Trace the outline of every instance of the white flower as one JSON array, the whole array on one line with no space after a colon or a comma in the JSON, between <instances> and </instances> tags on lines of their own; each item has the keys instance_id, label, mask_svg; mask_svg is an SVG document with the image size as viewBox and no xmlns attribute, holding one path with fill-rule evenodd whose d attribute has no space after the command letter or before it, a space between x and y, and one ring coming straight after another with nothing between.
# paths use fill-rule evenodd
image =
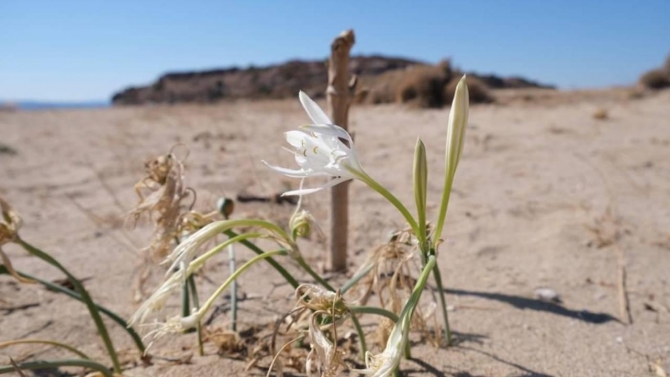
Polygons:
<instances>
[{"instance_id":1,"label":"white flower","mask_svg":"<svg viewBox=\"0 0 670 377\"><path fill-rule=\"evenodd\" d=\"M296 170L269 165L266 161L262 162L275 171L290 177L301 178L316 176L325 176L334 178L322 186L315 188L301 189L287 192L282 195L304 195L316 192L351 179L357 178L364 172L357 158L352 139L347 131L334 124L317 104L301 91L299 95L300 101L314 124L302 127L301 130L294 130L286 133L286 138L289 144L296 149L293 152L300 169ZM348 147L342 139L349 143Z\"/></svg>"}]
</instances>

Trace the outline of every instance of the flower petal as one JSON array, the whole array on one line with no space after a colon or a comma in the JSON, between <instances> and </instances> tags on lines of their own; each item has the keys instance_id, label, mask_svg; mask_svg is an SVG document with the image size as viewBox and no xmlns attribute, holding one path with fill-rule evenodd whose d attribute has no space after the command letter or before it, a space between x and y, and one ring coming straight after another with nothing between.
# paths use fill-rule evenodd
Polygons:
<instances>
[{"instance_id":1,"label":"flower petal","mask_svg":"<svg viewBox=\"0 0 670 377\"><path fill-rule=\"evenodd\" d=\"M336 125L328 124L314 124L312 125L307 125L300 128L303 130L329 136L345 139L351 143L353 141L350 135L347 131L340 127Z\"/></svg>"},{"instance_id":2,"label":"flower petal","mask_svg":"<svg viewBox=\"0 0 670 377\"><path fill-rule=\"evenodd\" d=\"M289 169L276 166L274 166L270 164L264 160L261 162L271 169L279 173L290 177L299 178L303 178L309 176L310 174L302 169L300 170Z\"/></svg>"},{"instance_id":3,"label":"flower petal","mask_svg":"<svg viewBox=\"0 0 670 377\"><path fill-rule=\"evenodd\" d=\"M304 132L293 130L285 133L285 136L288 143L292 146L296 148L304 148L304 141L306 137L310 136Z\"/></svg>"},{"instance_id":4,"label":"flower petal","mask_svg":"<svg viewBox=\"0 0 670 377\"><path fill-rule=\"evenodd\" d=\"M300 91L299 96L300 101L303 107L310 117L314 123L323 124L332 124L332 122L322 109L306 94L302 91Z\"/></svg>"},{"instance_id":5,"label":"flower petal","mask_svg":"<svg viewBox=\"0 0 670 377\"><path fill-rule=\"evenodd\" d=\"M319 187L315 188L302 189L290 191L283 193L282 196L308 195L336 185L351 179L352 178L336 178L329 181L325 184Z\"/></svg>"}]
</instances>

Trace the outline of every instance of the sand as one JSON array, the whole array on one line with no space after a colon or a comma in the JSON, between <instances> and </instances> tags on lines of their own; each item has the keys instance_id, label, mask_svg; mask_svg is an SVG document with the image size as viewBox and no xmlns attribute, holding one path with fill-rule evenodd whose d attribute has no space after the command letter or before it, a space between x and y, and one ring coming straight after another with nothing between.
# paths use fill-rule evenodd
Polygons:
<instances>
[{"instance_id":1,"label":"sand","mask_svg":"<svg viewBox=\"0 0 670 377\"><path fill-rule=\"evenodd\" d=\"M420 343L413 347L413 360L402 361L404 376L657 376L670 368L670 91L633 100L620 91L552 94L534 94L501 95L504 104L473 106L439 257L458 343L446 350ZM136 309L131 286L141 259L138 250L147 243L151 228L145 224L134 230L125 229L119 217L136 203L133 185L143 175L143 161L166 152L177 142L189 148L186 182L198 191L198 210L211 209L219 196L246 192L266 196L298 184L263 167L261 159L292 167L292 156L282 151L282 133L308 121L297 101L243 102L206 106L148 107L0 113L0 142L17 150L17 155L0 154L0 194L23 215L22 237L49 252L82 279L97 301L127 317ZM397 106L354 107L350 119L360 157L365 170L412 208L412 154L417 135L423 139L428 150L430 218L434 219L440 195L447 110L412 110ZM0 341L22 338L45 338L66 341L109 365L84 306L34 285L20 285L4 275L0 279ZM376 193L357 181L351 185L350 274L390 231L404 227L402 217ZM272 268L258 265L240 280L242 326L265 325L292 307L291 291ZM132 344L123 331L110 324L113 340L123 352L128 376L199 376L244 374L245 362L218 355L215 345L207 343L205 357L194 356L182 366L156 357L154 366L138 366ZM18 269L49 279L63 278L59 273L12 244L3 247ZM155 355L176 358L193 355L193 334L162 339L150 350ZM64 358L65 352L35 345L0 349L0 363L5 364L9 355L18 360ZM275 204L238 205L235 216L257 216L286 222L292 208ZM623 323L619 309L619 254L624 256L632 324ZM327 230L328 194L322 193L306 198L306 206ZM228 274L223 257L207 268L211 282L201 282L203 295L213 290ZM326 249L316 241L302 244L306 258L316 266L325 259ZM550 288L560 295L562 303L546 303L535 298L537 288ZM226 314L214 318L211 328L226 326ZM607 109L607 120L593 119L597 109ZM238 264L253 255L240 247ZM365 317L366 331L373 332L375 319ZM177 297L165 312L178 313ZM266 370L253 368L247 374L264 375ZM336 284L347 276L330 276ZM159 283L156 276L148 283L150 288Z\"/></svg>"}]
</instances>

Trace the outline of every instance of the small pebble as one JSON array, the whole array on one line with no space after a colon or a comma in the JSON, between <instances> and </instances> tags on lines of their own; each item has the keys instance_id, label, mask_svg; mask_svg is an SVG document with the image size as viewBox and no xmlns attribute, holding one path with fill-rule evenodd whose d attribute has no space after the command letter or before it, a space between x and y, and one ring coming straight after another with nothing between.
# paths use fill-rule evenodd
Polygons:
<instances>
[{"instance_id":1,"label":"small pebble","mask_svg":"<svg viewBox=\"0 0 670 377\"><path fill-rule=\"evenodd\" d=\"M535 290L535 292L536 298L541 301L553 303L561 303L561 300L558 294L553 290L549 288L539 288Z\"/></svg>"}]
</instances>

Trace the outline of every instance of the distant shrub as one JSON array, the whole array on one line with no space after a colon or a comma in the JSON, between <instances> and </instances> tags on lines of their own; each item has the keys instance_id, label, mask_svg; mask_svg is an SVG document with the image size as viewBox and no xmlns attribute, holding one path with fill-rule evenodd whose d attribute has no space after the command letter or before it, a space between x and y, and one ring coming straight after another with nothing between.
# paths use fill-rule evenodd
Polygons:
<instances>
[{"instance_id":1,"label":"distant shrub","mask_svg":"<svg viewBox=\"0 0 670 377\"><path fill-rule=\"evenodd\" d=\"M396 101L400 103L413 105L422 108L438 108L444 106L444 93L443 89L448 80L444 69L439 66L418 66L408 71L401 82L396 95Z\"/></svg>"},{"instance_id":2,"label":"distant shrub","mask_svg":"<svg viewBox=\"0 0 670 377\"><path fill-rule=\"evenodd\" d=\"M450 105L453 99L456 85L464 73L452 67L450 60L444 60L436 65L417 65L404 69L389 71L374 77L361 77L358 90L354 98L355 103L377 104L390 103L399 103L421 108L439 108L446 105ZM487 84L479 78L472 76L468 76L467 81L470 94L470 102L475 103L491 103L494 99Z\"/></svg>"},{"instance_id":3,"label":"distant shrub","mask_svg":"<svg viewBox=\"0 0 670 377\"><path fill-rule=\"evenodd\" d=\"M639 80L642 85L650 89L658 90L670 87L670 74L664 69L655 69L647 72L642 75Z\"/></svg>"},{"instance_id":4,"label":"distant shrub","mask_svg":"<svg viewBox=\"0 0 670 377\"><path fill-rule=\"evenodd\" d=\"M395 102L397 89L405 74L406 68L397 69L385 72L376 76L359 76L358 88L353 100L356 103L362 103L375 105Z\"/></svg>"},{"instance_id":5,"label":"distant shrub","mask_svg":"<svg viewBox=\"0 0 670 377\"><path fill-rule=\"evenodd\" d=\"M468 76L466 79L471 103L489 103L494 101L494 99L485 83L473 76ZM461 76L454 76L444 88L443 90L445 103L450 104L453 100L456 88Z\"/></svg>"},{"instance_id":6,"label":"distant shrub","mask_svg":"<svg viewBox=\"0 0 670 377\"><path fill-rule=\"evenodd\" d=\"M394 92L388 85L386 87L372 91L368 99L368 103L373 104L378 104L393 103L395 99Z\"/></svg>"}]
</instances>

